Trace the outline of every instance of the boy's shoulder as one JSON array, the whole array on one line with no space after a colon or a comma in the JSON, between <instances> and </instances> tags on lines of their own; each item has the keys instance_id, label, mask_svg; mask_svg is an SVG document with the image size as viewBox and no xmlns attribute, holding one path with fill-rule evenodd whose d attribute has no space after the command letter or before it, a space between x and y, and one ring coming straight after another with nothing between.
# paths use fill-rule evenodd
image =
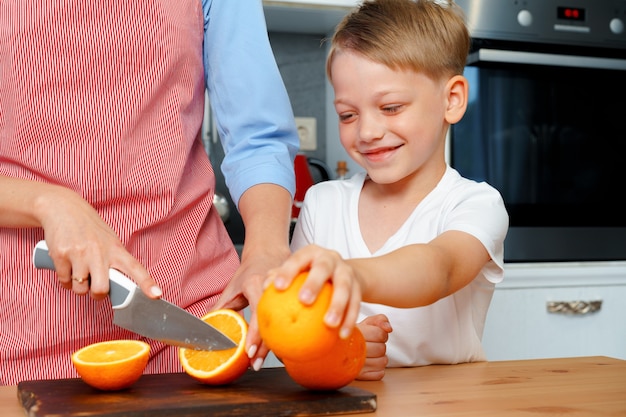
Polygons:
<instances>
[{"instance_id":1,"label":"boy's shoulder","mask_svg":"<svg viewBox=\"0 0 626 417\"><path fill-rule=\"evenodd\" d=\"M447 195L446 199L451 198L458 201L462 201L470 199L478 199L502 200L502 196L496 188L484 181L477 181L463 176L452 167L449 167L437 188Z\"/></svg>"},{"instance_id":2,"label":"boy's shoulder","mask_svg":"<svg viewBox=\"0 0 626 417\"><path fill-rule=\"evenodd\" d=\"M462 175L456 170L452 167L448 166L447 170L444 176L444 179L447 178L450 185L457 187L465 187L491 189L497 192L497 190L491 185L483 181L479 181L466 177Z\"/></svg>"}]
</instances>

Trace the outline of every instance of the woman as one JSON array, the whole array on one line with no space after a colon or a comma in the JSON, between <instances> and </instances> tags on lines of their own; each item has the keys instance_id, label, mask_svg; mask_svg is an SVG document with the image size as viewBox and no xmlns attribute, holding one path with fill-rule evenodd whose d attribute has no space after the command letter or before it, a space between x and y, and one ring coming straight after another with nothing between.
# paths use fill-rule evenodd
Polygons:
<instances>
[{"instance_id":1,"label":"woman","mask_svg":"<svg viewBox=\"0 0 626 417\"><path fill-rule=\"evenodd\" d=\"M278 265L289 254L288 235L291 200L295 187L293 165L298 139L288 98L269 45L261 2L203 1L192 0L139 2L64 0L28 1L0 3L0 210L0 264L3 270L0 285L0 332L1 384L16 384L19 380L76 377L69 358L74 350L96 341L139 337L113 325L108 293L108 268L115 268L132 278L149 297L163 297L200 316L211 308L255 306L261 291L261 281L268 268ZM212 201L216 180L200 138L206 84L227 155L222 166L230 192L244 219L246 235L241 264ZM175 348L151 341L152 351L147 373L181 371ZM57 272L34 270L31 261L33 245L43 238L47 242ZM253 328L247 343L253 361L267 354Z\"/></svg>"}]
</instances>

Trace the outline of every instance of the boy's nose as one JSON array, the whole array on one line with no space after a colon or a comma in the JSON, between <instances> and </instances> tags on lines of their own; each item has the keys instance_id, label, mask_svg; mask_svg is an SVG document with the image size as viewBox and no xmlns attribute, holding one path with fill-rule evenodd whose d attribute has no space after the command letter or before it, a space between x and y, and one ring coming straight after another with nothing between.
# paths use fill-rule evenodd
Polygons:
<instances>
[{"instance_id":1,"label":"boy's nose","mask_svg":"<svg viewBox=\"0 0 626 417\"><path fill-rule=\"evenodd\" d=\"M380 139L383 137L385 130L384 125L377 117L373 116L367 116L361 115L359 122L359 138L364 141L372 141Z\"/></svg>"}]
</instances>

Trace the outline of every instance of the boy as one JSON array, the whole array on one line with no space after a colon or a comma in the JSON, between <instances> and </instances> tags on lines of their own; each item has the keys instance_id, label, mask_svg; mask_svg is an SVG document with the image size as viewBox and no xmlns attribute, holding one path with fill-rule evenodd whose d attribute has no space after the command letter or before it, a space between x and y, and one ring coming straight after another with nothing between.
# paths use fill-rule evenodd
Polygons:
<instances>
[{"instance_id":1,"label":"boy","mask_svg":"<svg viewBox=\"0 0 626 417\"><path fill-rule=\"evenodd\" d=\"M485 360L481 339L488 307L496 284L503 279L503 243L508 227L508 217L501 195L489 185L463 178L445 162L445 139L449 126L462 118L467 106L469 82L462 76L470 42L462 12L454 2L427 0L375 0L365 2L342 21L333 37L327 63L327 74L335 92L335 108L339 118L340 140L349 155L367 171L348 180L323 182L308 190L294 233L291 246L294 253L281 267L271 271L268 278L279 288L286 288L299 271L310 269L309 277L300 294L302 302L311 303L324 281L332 279L335 290L325 321L330 326L340 326L341 337L347 337L358 320L369 317L359 324L368 342L368 359L359 379L381 379L386 366L416 366L440 363L455 363ZM394 326L385 350L384 344L391 329L385 318Z\"/></svg>"}]
</instances>

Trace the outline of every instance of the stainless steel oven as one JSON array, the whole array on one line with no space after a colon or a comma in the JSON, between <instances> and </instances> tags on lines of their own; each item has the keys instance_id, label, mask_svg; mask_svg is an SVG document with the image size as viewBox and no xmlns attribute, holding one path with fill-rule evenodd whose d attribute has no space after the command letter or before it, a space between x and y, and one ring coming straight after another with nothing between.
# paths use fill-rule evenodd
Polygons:
<instances>
[{"instance_id":1,"label":"stainless steel oven","mask_svg":"<svg viewBox=\"0 0 626 417\"><path fill-rule=\"evenodd\" d=\"M505 262L587 261L626 260L626 206L623 201L626 182L626 0L457 0L466 13L472 39L472 47L465 73L470 83L469 109L463 119L450 129L450 163L462 174L473 179L486 181L501 191L510 216L510 230L505 242Z\"/></svg>"}]
</instances>

